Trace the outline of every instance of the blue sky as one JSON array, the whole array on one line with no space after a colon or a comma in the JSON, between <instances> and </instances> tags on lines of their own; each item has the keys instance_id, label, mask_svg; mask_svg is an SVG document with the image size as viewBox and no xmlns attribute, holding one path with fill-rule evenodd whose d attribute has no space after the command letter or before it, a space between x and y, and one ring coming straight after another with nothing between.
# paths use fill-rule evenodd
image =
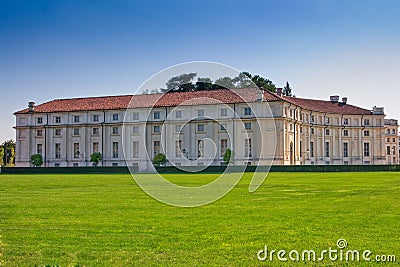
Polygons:
<instances>
[{"instance_id":1,"label":"blue sky","mask_svg":"<svg viewBox=\"0 0 400 267\"><path fill-rule=\"evenodd\" d=\"M198 60L219 62L235 68L268 77L281 87L289 80L297 97L328 99L331 93L349 97L349 103L369 108L375 105L385 107L388 117L400 118L400 109L398 103L400 86L396 82L400 72L400 16L400 1L392 0L375 1L363 0L346 1L316 0L292 1L82 1L16 1L0 0L0 90L1 94L0 141L15 137L13 112L26 107L28 101L39 103L57 98L106 95L132 94L147 78L166 67L185 62Z\"/></svg>"}]
</instances>

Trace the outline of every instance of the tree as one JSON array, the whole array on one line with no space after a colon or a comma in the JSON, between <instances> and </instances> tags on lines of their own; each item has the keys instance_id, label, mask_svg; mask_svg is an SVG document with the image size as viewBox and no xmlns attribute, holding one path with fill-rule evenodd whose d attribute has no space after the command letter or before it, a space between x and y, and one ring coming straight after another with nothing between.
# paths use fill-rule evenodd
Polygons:
<instances>
[{"instance_id":1,"label":"tree","mask_svg":"<svg viewBox=\"0 0 400 267\"><path fill-rule=\"evenodd\" d=\"M192 84L193 79L197 76L197 73L186 73L188 74L183 74L173 77L168 80L166 84L167 88L165 89L160 89L162 93L163 92L172 92L191 91L195 91L195 87L193 83Z\"/></svg>"},{"instance_id":2,"label":"tree","mask_svg":"<svg viewBox=\"0 0 400 267\"><path fill-rule=\"evenodd\" d=\"M292 96L292 90L289 84L289 82L286 82L286 84L284 88L282 93L284 94L282 95L288 96Z\"/></svg>"},{"instance_id":3,"label":"tree","mask_svg":"<svg viewBox=\"0 0 400 267\"><path fill-rule=\"evenodd\" d=\"M3 166L4 164L3 158L4 156L4 149L1 145L0 147L0 166Z\"/></svg>"},{"instance_id":4,"label":"tree","mask_svg":"<svg viewBox=\"0 0 400 267\"><path fill-rule=\"evenodd\" d=\"M33 154L32 156L31 154L30 160L32 165L36 167L38 167L42 165L43 163L43 158L41 154Z\"/></svg>"},{"instance_id":5,"label":"tree","mask_svg":"<svg viewBox=\"0 0 400 267\"><path fill-rule=\"evenodd\" d=\"M165 155L161 153L160 153L156 155L155 155L152 161L153 164L158 166L161 165L165 165L167 163L167 159Z\"/></svg>"},{"instance_id":6,"label":"tree","mask_svg":"<svg viewBox=\"0 0 400 267\"><path fill-rule=\"evenodd\" d=\"M214 89L214 85L212 80L209 78L198 78L198 80L195 85L195 87L196 91L209 90L210 90Z\"/></svg>"},{"instance_id":7,"label":"tree","mask_svg":"<svg viewBox=\"0 0 400 267\"><path fill-rule=\"evenodd\" d=\"M231 149L227 149L224 154L223 156L223 160L226 165L227 163L227 165L233 161L233 153Z\"/></svg>"},{"instance_id":8,"label":"tree","mask_svg":"<svg viewBox=\"0 0 400 267\"><path fill-rule=\"evenodd\" d=\"M15 154L15 150L16 144L14 140L10 139L2 143L1 146L4 150L4 153L2 158L3 162L3 165L8 166L13 166L14 164Z\"/></svg>"},{"instance_id":9,"label":"tree","mask_svg":"<svg viewBox=\"0 0 400 267\"><path fill-rule=\"evenodd\" d=\"M102 154L100 152L96 152L90 155L90 162L91 162L95 165L93 166L98 166L98 164L102 159Z\"/></svg>"},{"instance_id":10,"label":"tree","mask_svg":"<svg viewBox=\"0 0 400 267\"><path fill-rule=\"evenodd\" d=\"M235 82L234 78L228 77L221 77L223 78L218 78L214 83L220 87L229 89L236 88Z\"/></svg>"}]
</instances>

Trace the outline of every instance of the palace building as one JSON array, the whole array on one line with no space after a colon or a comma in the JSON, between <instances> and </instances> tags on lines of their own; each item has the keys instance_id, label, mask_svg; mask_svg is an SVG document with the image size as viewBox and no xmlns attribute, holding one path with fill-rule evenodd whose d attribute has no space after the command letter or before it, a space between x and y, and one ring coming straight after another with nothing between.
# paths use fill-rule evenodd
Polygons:
<instances>
[{"instance_id":1,"label":"palace building","mask_svg":"<svg viewBox=\"0 0 400 267\"><path fill-rule=\"evenodd\" d=\"M170 164L184 166L221 165L226 150L231 149L234 154L232 165L264 164L287 165L342 165L385 164L398 162L398 155L386 154L393 151L387 144L390 137L390 147L396 145L392 138L397 134L397 126L385 120L384 108L374 107L370 110L349 104L347 99L332 95L328 101L282 96L282 89L278 89L276 94L267 90L248 89L199 91L193 92L174 92L163 94L152 94L64 99L57 99L38 105L30 101L28 108L15 112L16 120L16 166L30 166L30 156L37 153L42 155L45 167L84 166L91 166L90 155L95 152L102 152L103 159L99 166L138 166L140 170L148 170L152 167L151 158L158 153L166 154Z\"/></svg>"}]
</instances>

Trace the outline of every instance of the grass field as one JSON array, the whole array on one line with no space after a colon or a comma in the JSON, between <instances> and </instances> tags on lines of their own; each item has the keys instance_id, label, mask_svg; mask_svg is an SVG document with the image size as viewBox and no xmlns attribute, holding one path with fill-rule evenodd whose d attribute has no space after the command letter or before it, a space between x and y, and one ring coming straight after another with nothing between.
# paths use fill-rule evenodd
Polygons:
<instances>
[{"instance_id":1,"label":"grass field","mask_svg":"<svg viewBox=\"0 0 400 267\"><path fill-rule=\"evenodd\" d=\"M336 242L340 237L348 241L348 249L371 250L374 254L395 255L400 262L400 173L271 173L259 190L251 194L247 192L250 174L245 174L237 187L219 201L199 208L176 208L156 201L143 192L129 175L0 175L0 266L147 266L283 266L305 266L304 262L298 263L290 262L284 263L277 260L261 262L257 258L257 252L266 245L271 249L288 251L295 249L299 251L312 249L316 251L336 247ZM214 174L172 174L165 177L176 183L189 185L202 184L215 178ZM313 262L305 265L371 266L364 262L356 263L333 262L326 259L323 263ZM379 265L390 266L399 264L387 263Z\"/></svg>"}]
</instances>

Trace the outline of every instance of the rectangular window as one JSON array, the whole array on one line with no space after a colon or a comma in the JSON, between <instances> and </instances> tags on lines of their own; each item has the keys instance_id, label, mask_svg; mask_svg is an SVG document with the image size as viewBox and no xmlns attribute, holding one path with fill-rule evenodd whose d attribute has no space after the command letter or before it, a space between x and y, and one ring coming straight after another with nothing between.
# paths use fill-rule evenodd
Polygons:
<instances>
[{"instance_id":1,"label":"rectangular window","mask_svg":"<svg viewBox=\"0 0 400 267\"><path fill-rule=\"evenodd\" d=\"M396 147L394 145L392 148L393 155L396 155Z\"/></svg>"},{"instance_id":2,"label":"rectangular window","mask_svg":"<svg viewBox=\"0 0 400 267\"><path fill-rule=\"evenodd\" d=\"M330 124L330 118L328 116L326 119L325 117L325 122L326 124Z\"/></svg>"},{"instance_id":3,"label":"rectangular window","mask_svg":"<svg viewBox=\"0 0 400 267\"><path fill-rule=\"evenodd\" d=\"M314 142L310 142L310 157L314 157Z\"/></svg>"},{"instance_id":4,"label":"rectangular window","mask_svg":"<svg viewBox=\"0 0 400 267\"><path fill-rule=\"evenodd\" d=\"M112 134L116 135L119 134L119 127L112 127Z\"/></svg>"},{"instance_id":5,"label":"rectangular window","mask_svg":"<svg viewBox=\"0 0 400 267\"><path fill-rule=\"evenodd\" d=\"M330 157L330 143L329 142L325 142L325 157Z\"/></svg>"},{"instance_id":6,"label":"rectangular window","mask_svg":"<svg viewBox=\"0 0 400 267\"><path fill-rule=\"evenodd\" d=\"M99 128L92 128L92 131L93 135L98 135L99 133Z\"/></svg>"},{"instance_id":7,"label":"rectangular window","mask_svg":"<svg viewBox=\"0 0 400 267\"><path fill-rule=\"evenodd\" d=\"M153 144L153 151L155 157L157 154L160 154L160 141L154 141Z\"/></svg>"},{"instance_id":8,"label":"rectangular window","mask_svg":"<svg viewBox=\"0 0 400 267\"><path fill-rule=\"evenodd\" d=\"M370 131L369 130L365 130L364 132L364 136L367 137L371 136L370 135Z\"/></svg>"},{"instance_id":9,"label":"rectangular window","mask_svg":"<svg viewBox=\"0 0 400 267\"><path fill-rule=\"evenodd\" d=\"M343 130L343 136L347 136L345 137L349 136L348 130Z\"/></svg>"},{"instance_id":10,"label":"rectangular window","mask_svg":"<svg viewBox=\"0 0 400 267\"><path fill-rule=\"evenodd\" d=\"M42 124L43 122L43 118L42 117L38 117L37 120L37 124Z\"/></svg>"},{"instance_id":11,"label":"rectangular window","mask_svg":"<svg viewBox=\"0 0 400 267\"><path fill-rule=\"evenodd\" d=\"M197 112L197 116L200 117L204 117L204 110L198 110Z\"/></svg>"},{"instance_id":12,"label":"rectangular window","mask_svg":"<svg viewBox=\"0 0 400 267\"><path fill-rule=\"evenodd\" d=\"M180 125L175 125L175 131L176 133L180 133L181 131L182 126Z\"/></svg>"},{"instance_id":13,"label":"rectangular window","mask_svg":"<svg viewBox=\"0 0 400 267\"><path fill-rule=\"evenodd\" d=\"M346 142L347 143L343 143L343 157L348 157L348 143Z\"/></svg>"},{"instance_id":14,"label":"rectangular window","mask_svg":"<svg viewBox=\"0 0 400 267\"><path fill-rule=\"evenodd\" d=\"M252 128L252 124L250 122L247 122L245 123L244 124L246 130L251 130Z\"/></svg>"},{"instance_id":15,"label":"rectangular window","mask_svg":"<svg viewBox=\"0 0 400 267\"><path fill-rule=\"evenodd\" d=\"M156 133L160 133L160 126L159 125L155 125L154 127L153 125L153 132Z\"/></svg>"},{"instance_id":16,"label":"rectangular window","mask_svg":"<svg viewBox=\"0 0 400 267\"><path fill-rule=\"evenodd\" d=\"M160 119L160 112L159 111L155 111L153 114L153 119Z\"/></svg>"},{"instance_id":17,"label":"rectangular window","mask_svg":"<svg viewBox=\"0 0 400 267\"><path fill-rule=\"evenodd\" d=\"M99 122L99 115L93 115L92 117L92 121L95 122Z\"/></svg>"},{"instance_id":18,"label":"rectangular window","mask_svg":"<svg viewBox=\"0 0 400 267\"><path fill-rule=\"evenodd\" d=\"M36 133L37 138L38 137L42 137L43 135L43 131L41 130L37 130Z\"/></svg>"},{"instance_id":19,"label":"rectangular window","mask_svg":"<svg viewBox=\"0 0 400 267\"><path fill-rule=\"evenodd\" d=\"M364 143L364 155L365 157L369 157L370 155L370 144L368 143Z\"/></svg>"},{"instance_id":20,"label":"rectangular window","mask_svg":"<svg viewBox=\"0 0 400 267\"><path fill-rule=\"evenodd\" d=\"M56 159L60 159L61 155L61 145L60 143L56 143L55 146L55 157Z\"/></svg>"},{"instance_id":21,"label":"rectangular window","mask_svg":"<svg viewBox=\"0 0 400 267\"><path fill-rule=\"evenodd\" d=\"M387 146L387 155L391 155L390 146Z\"/></svg>"},{"instance_id":22,"label":"rectangular window","mask_svg":"<svg viewBox=\"0 0 400 267\"><path fill-rule=\"evenodd\" d=\"M392 135L396 135L396 130L394 129L392 129Z\"/></svg>"},{"instance_id":23,"label":"rectangular window","mask_svg":"<svg viewBox=\"0 0 400 267\"><path fill-rule=\"evenodd\" d=\"M177 118L181 118L182 116L182 111L175 111L175 117Z\"/></svg>"},{"instance_id":24,"label":"rectangular window","mask_svg":"<svg viewBox=\"0 0 400 267\"><path fill-rule=\"evenodd\" d=\"M138 158L139 156L139 142L135 141L134 143L133 141L133 150L132 157L134 158Z\"/></svg>"},{"instance_id":25,"label":"rectangular window","mask_svg":"<svg viewBox=\"0 0 400 267\"><path fill-rule=\"evenodd\" d=\"M177 157L181 157L181 150L182 144L182 140L176 140L175 145L175 156Z\"/></svg>"},{"instance_id":26,"label":"rectangular window","mask_svg":"<svg viewBox=\"0 0 400 267\"><path fill-rule=\"evenodd\" d=\"M251 115L252 114L251 109L250 107L245 107L244 110L244 115L247 116Z\"/></svg>"},{"instance_id":27,"label":"rectangular window","mask_svg":"<svg viewBox=\"0 0 400 267\"><path fill-rule=\"evenodd\" d=\"M74 128L73 131L73 135L75 136L79 136L80 132L79 134L79 128Z\"/></svg>"},{"instance_id":28,"label":"rectangular window","mask_svg":"<svg viewBox=\"0 0 400 267\"><path fill-rule=\"evenodd\" d=\"M220 126L220 130L222 131L226 131L227 126L226 123L221 123Z\"/></svg>"},{"instance_id":29,"label":"rectangular window","mask_svg":"<svg viewBox=\"0 0 400 267\"><path fill-rule=\"evenodd\" d=\"M139 113L132 113L132 119L135 121L139 120Z\"/></svg>"},{"instance_id":30,"label":"rectangular window","mask_svg":"<svg viewBox=\"0 0 400 267\"><path fill-rule=\"evenodd\" d=\"M118 121L119 119L119 114L113 114L112 117L113 121Z\"/></svg>"},{"instance_id":31,"label":"rectangular window","mask_svg":"<svg viewBox=\"0 0 400 267\"><path fill-rule=\"evenodd\" d=\"M54 122L58 124L61 123L61 117L60 116L56 116L54 119Z\"/></svg>"},{"instance_id":32,"label":"rectangular window","mask_svg":"<svg viewBox=\"0 0 400 267\"><path fill-rule=\"evenodd\" d=\"M330 130L328 129L327 130L326 128L325 133L328 137L330 134Z\"/></svg>"},{"instance_id":33,"label":"rectangular window","mask_svg":"<svg viewBox=\"0 0 400 267\"><path fill-rule=\"evenodd\" d=\"M198 153L198 157L203 157L204 155L204 141L202 140L198 140L197 143Z\"/></svg>"},{"instance_id":34,"label":"rectangular window","mask_svg":"<svg viewBox=\"0 0 400 267\"><path fill-rule=\"evenodd\" d=\"M42 155L43 149L43 145L41 144L37 144L37 154L38 154Z\"/></svg>"},{"instance_id":35,"label":"rectangular window","mask_svg":"<svg viewBox=\"0 0 400 267\"><path fill-rule=\"evenodd\" d=\"M98 142L94 142L93 145L92 149L93 147L93 153L99 152L99 143Z\"/></svg>"},{"instance_id":36,"label":"rectangular window","mask_svg":"<svg viewBox=\"0 0 400 267\"><path fill-rule=\"evenodd\" d=\"M248 157L252 157L252 140L250 139L245 139L245 155L243 156Z\"/></svg>"},{"instance_id":37,"label":"rectangular window","mask_svg":"<svg viewBox=\"0 0 400 267\"><path fill-rule=\"evenodd\" d=\"M73 167L78 167L79 165L79 163L73 163Z\"/></svg>"},{"instance_id":38,"label":"rectangular window","mask_svg":"<svg viewBox=\"0 0 400 267\"><path fill-rule=\"evenodd\" d=\"M370 123L369 119L364 119L364 125L366 126L370 125Z\"/></svg>"},{"instance_id":39,"label":"rectangular window","mask_svg":"<svg viewBox=\"0 0 400 267\"><path fill-rule=\"evenodd\" d=\"M311 123L314 123L315 121L315 116L311 116Z\"/></svg>"},{"instance_id":40,"label":"rectangular window","mask_svg":"<svg viewBox=\"0 0 400 267\"><path fill-rule=\"evenodd\" d=\"M396 140L397 139L393 138L393 142L396 142Z\"/></svg>"},{"instance_id":41,"label":"rectangular window","mask_svg":"<svg viewBox=\"0 0 400 267\"><path fill-rule=\"evenodd\" d=\"M346 125L350 124L349 123L349 120L347 118L343 120L343 124Z\"/></svg>"},{"instance_id":42,"label":"rectangular window","mask_svg":"<svg viewBox=\"0 0 400 267\"><path fill-rule=\"evenodd\" d=\"M314 128L311 128L311 134L314 135L315 133Z\"/></svg>"},{"instance_id":43,"label":"rectangular window","mask_svg":"<svg viewBox=\"0 0 400 267\"><path fill-rule=\"evenodd\" d=\"M80 153L79 148L79 143L74 143L74 158L79 158Z\"/></svg>"},{"instance_id":44,"label":"rectangular window","mask_svg":"<svg viewBox=\"0 0 400 267\"><path fill-rule=\"evenodd\" d=\"M60 137L61 135L61 129L60 128L56 128L54 132L54 134L56 137Z\"/></svg>"},{"instance_id":45,"label":"rectangular window","mask_svg":"<svg viewBox=\"0 0 400 267\"><path fill-rule=\"evenodd\" d=\"M73 119L75 123L79 123L80 121L80 117L78 116L73 116Z\"/></svg>"},{"instance_id":46,"label":"rectangular window","mask_svg":"<svg viewBox=\"0 0 400 267\"><path fill-rule=\"evenodd\" d=\"M139 133L139 126L133 126L132 128L132 132L135 133Z\"/></svg>"},{"instance_id":47,"label":"rectangular window","mask_svg":"<svg viewBox=\"0 0 400 267\"><path fill-rule=\"evenodd\" d=\"M60 163L56 163L55 162L54 167L60 167Z\"/></svg>"},{"instance_id":48,"label":"rectangular window","mask_svg":"<svg viewBox=\"0 0 400 267\"><path fill-rule=\"evenodd\" d=\"M220 156L223 157L226 152L228 143L227 140L228 139L221 139L220 142Z\"/></svg>"},{"instance_id":49,"label":"rectangular window","mask_svg":"<svg viewBox=\"0 0 400 267\"><path fill-rule=\"evenodd\" d=\"M113 149L112 158L118 158L119 154L119 146L118 142L113 142L112 145Z\"/></svg>"},{"instance_id":50,"label":"rectangular window","mask_svg":"<svg viewBox=\"0 0 400 267\"><path fill-rule=\"evenodd\" d=\"M227 116L227 110L225 107L224 109L220 109L220 116Z\"/></svg>"},{"instance_id":51,"label":"rectangular window","mask_svg":"<svg viewBox=\"0 0 400 267\"><path fill-rule=\"evenodd\" d=\"M197 131L200 132L204 132L204 124L197 124Z\"/></svg>"}]
</instances>

